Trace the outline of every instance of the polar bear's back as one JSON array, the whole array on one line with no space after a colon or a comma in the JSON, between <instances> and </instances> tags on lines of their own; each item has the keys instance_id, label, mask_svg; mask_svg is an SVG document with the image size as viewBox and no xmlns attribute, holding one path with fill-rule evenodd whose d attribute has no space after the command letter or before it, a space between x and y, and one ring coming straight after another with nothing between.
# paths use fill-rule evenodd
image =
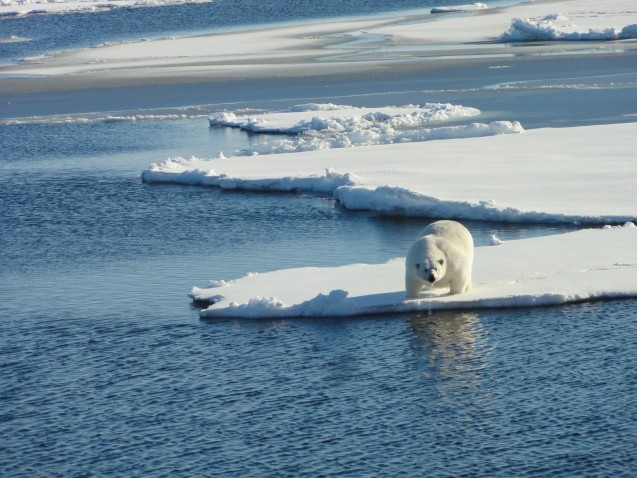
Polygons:
<instances>
[{"instance_id":1,"label":"polar bear's back","mask_svg":"<svg viewBox=\"0 0 637 478\"><path fill-rule=\"evenodd\" d=\"M455 221L449 220L441 220L430 224L421 232L419 237L429 236L432 235L445 240L457 246L466 251L473 251L473 240L471 235L465 226Z\"/></svg>"}]
</instances>

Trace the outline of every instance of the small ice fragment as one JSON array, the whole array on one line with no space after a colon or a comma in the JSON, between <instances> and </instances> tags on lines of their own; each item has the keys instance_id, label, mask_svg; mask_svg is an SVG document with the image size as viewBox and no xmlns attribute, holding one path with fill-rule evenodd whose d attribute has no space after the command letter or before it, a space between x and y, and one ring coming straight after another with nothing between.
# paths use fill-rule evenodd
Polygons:
<instances>
[{"instance_id":1,"label":"small ice fragment","mask_svg":"<svg viewBox=\"0 0 637 478\"><path fill-rule=\"evenodd\" d=\"M503 244L503 241L498 238L495 234L492 234L490 237L490 245L495 246Z\"/></svg>"}]
</instances>

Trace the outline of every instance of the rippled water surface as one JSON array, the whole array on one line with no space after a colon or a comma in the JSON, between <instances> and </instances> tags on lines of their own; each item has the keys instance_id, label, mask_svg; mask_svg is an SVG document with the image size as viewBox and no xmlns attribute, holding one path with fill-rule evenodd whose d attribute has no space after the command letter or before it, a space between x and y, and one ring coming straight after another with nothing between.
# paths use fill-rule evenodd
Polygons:
<instances>
[{"instance_id":1,"label":"rippled water surface","mask_svg":"<svg viewBox=\"0 0 637 478\"><path fill-rule=\"evenodd\" d=\"M146 313L126 313L119 304L106 305L103 313L92 317L60 316L46 309L26 316L12 314L11 331L3 348L2 424L4 449L0 465L6 476L479 476L630 476L635 466L635 398L637 390L634 343L637 308L634 302L601 303L533 311L501 311L329 320L199 322L186 314L169 316L149 297Z\"/></svg>"},{"instance_id":2,"label":"rippled water surface","mask_svg":"<svg viewBox=\"0 0 637 478\"><path fill-rule=\"evenodd\" d=\"M2 127L5 154L0 162L0 300L2 385L0 391L0 475L13 477L228 476L631 476L635 463L637 301L603 302L555 308L366 317L348 320L200 321L186 294L192 285L204 285L212 278L232 278L251 272L306 265L333 265L359 261L380 262L403 254L426 220L392 218L343 210L329 198L289 194L253 194L201 188L141 185L138 173L151 162L179 152L203 156L228 147L243 147L249 138L243 133L206 128L205 119L113 124L29 124ZM550 228L469 223L479 245L495 233L504 240L569 231L571 227Z\"/></svg>"}]
</instances>

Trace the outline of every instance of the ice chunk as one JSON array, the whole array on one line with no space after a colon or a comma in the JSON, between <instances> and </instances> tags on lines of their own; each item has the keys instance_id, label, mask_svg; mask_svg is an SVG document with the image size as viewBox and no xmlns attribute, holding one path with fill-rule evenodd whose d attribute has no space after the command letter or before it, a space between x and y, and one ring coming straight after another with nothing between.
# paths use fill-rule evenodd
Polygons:
<instances>
[{"instance_id":1,"label":"ice chunk","mask_svg":"<svg viewBox=\"0 0 637 478\"><path fill-rule=\"evenodd\" d=\"M484 10L488 8L487 4L483 3L476 3L472 4L451 6L440 6L431 8L431 13L435 14L442 13L447 13L468 12L475 11Z\"/></svg>"},{"instance_id":2,"label":"ice chunk","mask_svg":"<svg viewBox=\"0 0 637 478\"><path fill-rule=\"evenodd\" d=\"M450 295L422 292L419 299L406 301L404 290L404 259L395 259L383 264L356 264L337 267L292 269L275 271L241 279L224 287L224 296L220 301L217 288L199 290L198 297L204 300L207 292L214 303L199 313L203 318L226 317L269 318L274 317L323 317L456 309L542 306L601 299L637 297L637 228L632 226L604 229L589 229L566 234L507 242L497 247L476 247L472 291L464 294Z\"/></svg>"}]
</instances>

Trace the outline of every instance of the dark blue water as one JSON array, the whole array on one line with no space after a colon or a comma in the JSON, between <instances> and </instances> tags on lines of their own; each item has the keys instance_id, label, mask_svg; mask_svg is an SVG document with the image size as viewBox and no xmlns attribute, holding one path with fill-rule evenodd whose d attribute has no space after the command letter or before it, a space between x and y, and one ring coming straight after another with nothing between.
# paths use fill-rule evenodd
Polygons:
<instances>
[{"instance_id":1,"label":"dark blue water","mask_svg":"<svg viewBox=\"0 0 637 478\"><path fill-rule=\"evenodd\" d=\"M0 461L4 476L249 476L407 476L500 477L523 476L634 476L636 435L634 427L637 384L634 368L635 304L617 302L549 309L539 312L516 311L342 320L208 323L168 316L149 299L146 315L105 313L96 318L56 317L44 311L13 319L8 343L3 346L3 451Z\"/></svg>"},{"instance_id":2,"label":"dark blue water","mask_svg":"<svg viewBox=\"0 0 637 478\"><path fill-rule=\"evenodd\" d=\"M201 321L186 295L192 285L205 286L209 279L230 279L254 272L301 266L383 261L402 255L427 220L394 218L344 210L331 199L306 195L227 192L215 189L141 184L139 173L152 162L176 155L205 157L250 146L251 136L234 130L208 128L206 118L167 121L0 124L0 477L296 477L303 476L512 477L635 476L637 437L637 301L602 302L551 308L311 320L243 321ZM247 5L220 1L207 5L0 20L0 37L31 31L34 52L59 45L78 47L110 39L188 29L175 19L184 12ZM468 223L479 245L495 233L504 240L566 232L572 228ZM252 6L270 12L287 5L289 14L306 18L309 10L287 1ZM423 103L422 95L405 88L399 103ZM192 29L208 28L203 15L191 15ZM348 2L341 2L325 15L345 14ZM323 5L312 4L312 12L323 12ZM25 31L4 30L19 24Z\"/></svg>"}]
</instances>

